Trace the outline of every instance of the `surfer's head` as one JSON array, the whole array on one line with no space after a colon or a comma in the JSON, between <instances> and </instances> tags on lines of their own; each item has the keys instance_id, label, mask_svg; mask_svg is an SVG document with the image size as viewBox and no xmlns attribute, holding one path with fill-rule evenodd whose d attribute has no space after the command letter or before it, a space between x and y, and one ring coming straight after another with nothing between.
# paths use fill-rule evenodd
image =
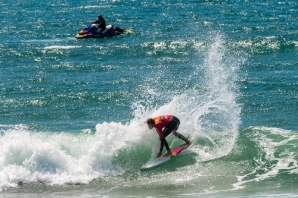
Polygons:
<instances>
[{"instance_id":1,"label":"surfer's head","mask_svg":"<svg viewBox=\"0 0 298 198\"><path fill-rule=\"evenodd\" d=\"M146 123L147 123L148 128L151 129L154 127L155 123L155 122L152 118L148 118L150 119L147 119Z\"/></svg>"}]
</instances>

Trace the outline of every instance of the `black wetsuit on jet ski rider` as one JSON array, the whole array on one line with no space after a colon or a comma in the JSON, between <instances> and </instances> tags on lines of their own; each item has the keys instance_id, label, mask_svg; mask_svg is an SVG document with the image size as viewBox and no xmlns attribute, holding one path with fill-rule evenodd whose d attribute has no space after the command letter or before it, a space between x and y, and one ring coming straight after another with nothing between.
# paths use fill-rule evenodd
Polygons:
<instances>
[{"instance_id":1,"label":"black wetsuit on jet ski rider","mask_svg":"<svg viewBox=\"0 0 298 198\"><path fill-rule=\"evenodd\" d=\"M106 22L104 18L103 18L101 14L99 16L98 14L98 19L90 24L96 24L98 25L97 29L98 28L100 34L103 30L107 29L106 28Z\"/></svg>"}]
</instances>

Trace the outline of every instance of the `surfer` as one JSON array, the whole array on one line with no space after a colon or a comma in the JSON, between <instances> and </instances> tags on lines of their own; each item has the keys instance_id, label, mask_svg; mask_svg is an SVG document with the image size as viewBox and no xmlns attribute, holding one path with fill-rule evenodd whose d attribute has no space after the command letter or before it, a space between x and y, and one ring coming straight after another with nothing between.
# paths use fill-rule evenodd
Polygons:
<instances>
[{"instance_id":1,"label":"surfer","mask_svg":"<svg viewBox=\"0 0 298 198\"><path fill-rule=\"evenodd\" d=\"M106 28L106 22L104 18L103 18L101 14L99 14L98 17L99 18L95 21L90 23L92 24L96 24L99 26L97 26L99 33L103 32Z\"/></svg>"},{"instance_id":2,"label":"surfer","mask_svg":"<svg viewBox=\"0 0 298 198\"><path fill-rule=\"evenodd\" d=\"M157 158L158 158L162 155L162 151L164 146L166 147L167 153L163 156L168 156L172 155L172 153L165 138L171 133L173 132L173 135L185 141L187 145L188 144L191 144L190 140L189 140L179 133L178 134L177 130L180 124L180 120L176 117L172 115L163 115L153 118L148 118L146 122L149 129L151 129L154 127L159 135L160 141L161 141L160 148L159 153L158 151Z\"/></svg>"}]
</instances>

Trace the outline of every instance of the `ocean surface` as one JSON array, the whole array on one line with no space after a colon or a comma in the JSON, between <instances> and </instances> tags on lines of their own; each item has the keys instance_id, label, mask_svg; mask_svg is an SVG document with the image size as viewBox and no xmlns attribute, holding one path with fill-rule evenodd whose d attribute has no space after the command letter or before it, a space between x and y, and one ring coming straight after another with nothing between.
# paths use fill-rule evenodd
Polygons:
<instances>
[{"instance_id":1,"label":"ocean surface","mask_svg":"<svg viewBox=\"0 0 298 198\"><path fill-rule=\"evenodd\" d=\"M7 0L0 3L0 197L26 197L30 198L51 197L208 197L216 198L221 197L298 197L298 22L298 2L294 0L192 0L188 1L176 0L127 0L91 0L87 1L59 0L40 1L34 0ZM156 131L148 129L144 122L148 118L163 114L174 114L181 120L179 132L192 140L192 145L184 152L161 166L146 170L139 170L143 165L154 160L159 148L159 140ZM76 34L92 21L96 20L98 14L102 14L107 23L134 32L103 39L75 39ZM172 148L184 142L170 135L167 139Z\"/></svg>"}]
</instances>

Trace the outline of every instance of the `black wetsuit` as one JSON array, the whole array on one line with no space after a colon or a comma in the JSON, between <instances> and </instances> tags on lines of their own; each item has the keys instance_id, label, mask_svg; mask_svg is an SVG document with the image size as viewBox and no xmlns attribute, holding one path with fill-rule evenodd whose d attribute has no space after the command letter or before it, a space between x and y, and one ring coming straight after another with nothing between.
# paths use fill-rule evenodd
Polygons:
<instances>
[{"instance_id":1,"label":"black wetsuit","mask_svg":"<svg viewBox=\"0 0 298 198\"><path fill-rule=\"evenodd\" d=\"M161 143L160 148L160 152L162 152L163 148L163 146L165 146L167 150L171 150L170 149L167 142L165 138L172 132L173 132L173 135L187 142L187 140L184 136L177 132L177 130L180 124L180 120L177 117L173 116L172 117L172 118L168 124L167 124L163 130L164 138L160 139Z\"/></svg>"},{"instance_id":2,"label":"black wetsuit","mask_svg":"<svg viewBox=\"0 0 298 198\"><path fill-rule=\"evenodd\" d=\"M99 19L91 23L95 24L98 24L98 29L102 31L106 29L106 24L105 19L101 17L102 18L97 18Z\"/></svg>"}]
</instances>

